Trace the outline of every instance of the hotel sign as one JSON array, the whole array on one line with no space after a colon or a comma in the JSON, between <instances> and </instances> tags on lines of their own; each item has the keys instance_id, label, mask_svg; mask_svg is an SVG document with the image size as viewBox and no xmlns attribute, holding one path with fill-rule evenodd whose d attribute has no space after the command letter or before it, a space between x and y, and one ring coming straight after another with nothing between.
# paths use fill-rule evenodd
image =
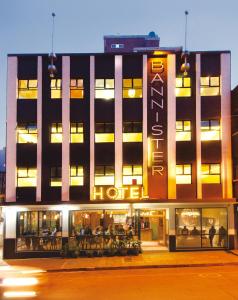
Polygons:
<instances>
[{"instance_id":1,"label":"hotel sign","mask_svg":"<svg viewBox=\"0 0 238 300\"><path fill-rule=\"evenodd\" d=\"M148 113L148 163L148 192L149 198L156 199L167 199L167 56L162 56L160 57L148 57L148 105L147 109Z\"/></svg>"},{"instance_id":2,"label":"hotel sign","mask_svg":"<svg viewBox=\"0 0 238 300\"><path fill-rule=\"evenodd\" d=\"M141 186L133 186L121 187L117 188L113 186L109 187L101 186L94 186L93 193L93 200L139 200L144 198L143 191L143 187Z\"/></svg>"}]
</instances>

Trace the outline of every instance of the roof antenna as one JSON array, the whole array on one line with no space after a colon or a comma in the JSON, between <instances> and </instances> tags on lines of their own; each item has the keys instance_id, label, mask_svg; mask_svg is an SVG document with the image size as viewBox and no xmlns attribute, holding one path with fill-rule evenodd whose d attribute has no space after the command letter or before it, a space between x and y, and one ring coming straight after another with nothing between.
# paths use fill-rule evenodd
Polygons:
<instances>
[{"instance_id":1,"label":"roof antenna","mask_svg":"<svg viewBox=\"0 0 238 300\"><path fill-rule=\"evenodd\" d=\"M184 76L187 76L188 74L188 72L190 68L190 64L188 62L189 52L187 50L187 23L188 23L187 21L189 12L187 11L185 11L185 44L184 51L182 53L181 57L184 61L182 65L181 66L181 71L183 72Z\"/></svg>"},{"instance_id":2,"label":"roof antenna","mask_svg":"<svg viewBox=\"0 0 238 300\"><path fill-rule=\"evenodd\" d=\"M52 35L51 48L52 46L51 50L51 54L50 52L49 57L50 64L48 66L49 75L51 78L55 78L54 77L57 71L55 64L54 66L54 62L55 62L57 58L55 53L54 52L54 19L56 15L53 11L52 16Z\"/></svg>"}]
</instances>

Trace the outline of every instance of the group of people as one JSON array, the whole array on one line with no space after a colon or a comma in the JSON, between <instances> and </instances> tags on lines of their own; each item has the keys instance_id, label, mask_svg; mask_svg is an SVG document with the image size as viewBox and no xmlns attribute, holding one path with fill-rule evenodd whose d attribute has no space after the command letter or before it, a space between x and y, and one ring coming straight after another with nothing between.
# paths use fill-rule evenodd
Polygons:
<instances>
[{"instance_id":1,"label":"group of people","mask_svg":"<svg viewBox=\"0 0 238 300\"><path fill-rule=\"evenodd\" d=\"M225 245L227 234L227 230L222 226L221 226L218 231L218 242L217 246L220 247L224 247ZM189 234L189 230L185 225L181 231L181 234L184 236L192 235L193 236L200 235L200 232L195 225ZM215 225L212 225L208 233L210 245L212 247L214 246L213 242L214 238L217 233L217 231L214 226Z\"/></svg>"}]
</instances>

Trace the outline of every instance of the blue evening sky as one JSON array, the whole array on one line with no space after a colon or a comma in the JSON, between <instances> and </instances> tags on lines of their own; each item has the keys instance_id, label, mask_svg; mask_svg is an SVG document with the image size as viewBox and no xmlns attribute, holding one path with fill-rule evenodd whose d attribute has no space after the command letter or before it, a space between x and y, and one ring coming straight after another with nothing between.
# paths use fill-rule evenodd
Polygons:
<instances>
[{"instance_id":1,"label":"blue evening sky","mask_svg":"<svg viewBox=\"0 0 238 300\"><path fill-rule=\"evenodd\" d=\"M103 52L103 35L110 34L146 34L150 31L155 31L161 37L161 46L179 46L184 44L184 10L189 10L188 49L193 50L232 50L232 88L238 84L238 20L237 16L238 0L163 0L45 0L0 0L0 148L5 145L6 92L6 77L7 67L6 62L8 53L49 53L51 43L51 14L53 10L56 14L55 52Z\"/></svg>"}]
</instances>

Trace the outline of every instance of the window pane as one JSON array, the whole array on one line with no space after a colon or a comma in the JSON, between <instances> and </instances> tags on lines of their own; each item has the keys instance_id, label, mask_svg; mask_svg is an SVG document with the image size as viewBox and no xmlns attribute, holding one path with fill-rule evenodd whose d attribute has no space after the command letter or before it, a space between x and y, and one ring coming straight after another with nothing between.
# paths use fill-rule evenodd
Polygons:
<instances>
[{"instance_id":1,"label":"window pane","mask_svg":"<svg viewBox=\"0 0 238 300\"><path fill-rule=\"evenodd\" d=\"M220 140L220 132L216 130L211 130L207 131L202 131L201 134L201 141L209 141Z\"/></svg>"},{"instance_id":2,"label":"window pane","mask_svg":"<svg viewBox=\"0 0 238 300\"><path fill-rule=\"evenodd\" d=\"M220 165L218 164L211 164L210 167L210 174L220 174Z\"/></svg>"},{"instance_id":3,"label":"window pane","mask_svg":"<svg viewBox=\"0 0 238 300\"><path fill-rule=\"evenodd\" d=\"M182 132L183 128L183 121L176 121L176 130L181 130Z\"/></svg>"},{"instance_id":4,"label":"window pane","mask_svg":"<svg viewBox=\"0 0 238 300\"><path fill-rule=\"evenodd\" d=\"M29 88L37 88L37 80L29 80Z\"/></svg>"},{"instance_id":5,"label":"window pane","mask_svg":"<svg viewBox=\"0 0 238 300\"><path fill-rule=\"evenodd\" d=\"M209 121L201 121L201 129L204 130L209 130L210 129L209 125Z\"/></svg>"},{"instance_id":6,"label":"window pane","mask_svg":"<svg viewBox=\"0 0 238 300\"><path fill-rule=\"evenodd\" d=\"M220 121L218 120L211 120L210 122L211 126L211 129L216 130L220 130Z\"/></svg>"},{"instance_id":7,"label":"window pane","mask_svg":"<svg viewBox=\"0 0 238 300\"><path fill-rule=\"evenodd\" d=\"M218 87L201 87L201 96L216 96L220 95L220 88Z\"/></svg>"},{"instance_id":8,"label":"window pane","mask_svg":"<svg viewBox=\"0 0 238 300\"><path fill-rule=\"evenodd\" d=\"M71 177L70 180L70 185L73 186L83 186L83 179L84 181L83 177Z\"/></svg>"},{"instance_id":9,"label":"window pane","mask_svg":"<svg viewBox=\"0 0 238 300\"><path fill-rule=\"evenodd\" d=\"M127 165L123 166L123 175L132 175L132 166L130 165Z\"/></svg>"},{"instance_id":10,"label":"window pane","mask_svg":"<svg viewBox=\"0 0 238 300\"><path fill-rule=\"evenodd\" d=\"M76 170L76 166L71 166L70 171L70 175L72 176L76 176L77 175Z\"/></svg>"},{"instance_id":11,"label":"window pane","mask_svg":"<svg viewBox=\"0 0 238 300\"><path fill-rule=\"evenodd\" d=\"M178 175L183 174L183 165L176 165L176 175Z\"/></svg>"},{"instance_id":12,"label":"window pane","mask_svg":"<svg viewBox=\"0 0 238 300\"><path fill-rule=\"evenodd\" d=\"M106 88L109 89L113 89L114 87L114 79L106 79Z\"/></svg>"},{"instance_id":13,"label":"window pane","mask_svg":"<svg viewBox=\"0 0 238 300\"><path fill-rule=\"evenodd\" d=\"M132 88L132 79L123 79L123 87Z\"/></svg>"},{"instance_id":14,"label":"window pane","mask_svg":"<svg viewBox=\"0 0 238 300\"><path fill-rule=\"evenodd\" d=\"M201 246L201 213L199 209L176 209L176 247L179 248L200 248Z\"/></svg>"},{"instance_id":15,"label":"window pane","mask_svg":"<svg viewBox=\"0 0 238 300\"><path fill-rule=\"evenodd\" d=\"M191 122L189 121L184 121L184 130L186 131L190 131L191 129Z\"/></svg>"},{"instance_id":16,"label":"window pane","mask_svg":"<svg viewBox=\"0 0 238 300\"><path fill-rule=\"evenodd\" d=\"M190 174L191 174L191 165L187 164L189 165L184 165L184 174L187 174L185 175Z\"/></svg>"},{"instance_id":17,"label":"window pane","mask_svg":"<svg viewBox=\"0 0 238 300\"><path fill-rule=\"evenodd\" d=\"M27 168L18 168L17 173L18 177L27 177Z\"/></svg>"},{"instance_id":18,"label":"window pane","mask_svg":"<svg viewBox=\"0 0 238 300\"><path fill-rule=\"evenodd\" d=\"M96 133L95 136L95 143L113 143L114 141L114 133Z\"/></svg>"},{"instance_id":19,"label":"window pane","mask_svg":"<svg viewBox=\"0 0 238 300\"><path fill-rule=\"evenodd\" d=\"M73 89L75 90L71 90L70 93L70 98L73 99L83 99L84 97L84 91L80 89Z\"/></svg>"},{"instance_id":20,"label":"window pane","mask_svg":"<svg viewBox=\"0 0 238 300\"><path fill-rule=\"evenodd\" d=\"M142 79L140 78L137 78L133 79L133 84L134 88L141 88L142 86Z\"/></svg>"},{"instance_id":21,"label":"window pane","mask_svg":"<svg viewBox=\"0 0 238 300\"><path fill-rule=\"evenodd\" d=\"M70 138L70 142L73 143L83 143L84 141L84 137L83 133L71 133Z\"/></svg>"},{"instance_id":22,"label":"window pane","mask_svg":"<svg viewBox=\"0 0 238 300\"><path fill-rule=\"evenodd\" d=\"M227 227L227 209L225 208L203 208L202 211L202 247L206 248L215 247L227 247L227 234L228 236Z\"/></svg>"},{"instance_id":23,"label":"window pane","mask_svg":"<svg viewBox=\"0 0 238 300\"><path fill-rule=\"evenodd\" d=\"M200 80L201 86L209 86L209 77L201 77Z\"/></svg>"},{"instance_id":24,"label":"window pane","mask_svg":"<svg viewBox=\"0 0 238 300\"><path fill-rule=\"evenodd\" d=\"M142 166L140 165L134 165L133 168L133 175L142 175Z\"/></svg>"},{"instance_id":25,"label":"window pane","mask_svg":"<svg viewBox=\"0 0 238 300\"><path fill-rule=\"evenodd\" d=\"M114 166L106 166L105 169L105 175L114 175Z\"/></svg>"},{"instance_id":26,"label":"window pane","mask_svg":"<svg viewBox=\"0 0 238 300\"><path fill-rule=\"evenodd\" d=\"M221 78L217 77L211 77L210 80L210 85L213 86L219 86L220 84L219 79Z\"/></svg>"},{"instance_id":27,"label":"window pane","mask_svg":"<svg viewBox=\"0 0 238 300\"><path fill-rule=\"evenodd\" d=\"M96 187L98 184L99 186L102 185L114 185L114 176L101 176L99 177L95 176L95 183Z\"/></svg>"},{"instance_id":28,"label":"window pane","mask_svg":"<svg viewBox=\"0 0 238 300\"><path fill-rule=\"evenodd\" d=\"M191 97L191 88L176 88L176 97Z\"/></svg>"},{"instance_id":29,"label":"window pane","mask_svg":"<svg viewBox=\"0 0 238 300\"><path fill-rule=\"evenodd\" d=\"M183 77L184 83L184 87L191 87L191 79L189 77L185 77L184 79Z\"/></svg>"},{"instance_id":30,"label":"window pane","mask_svg":"<svg viewBox=\"0 0 238 300\"><path fill-rule=\"evenodd\" d=\"M191 175L176 175L176 184L191 184Z\"/></svg>"},{"instance_id":31,"label":"window pane","mask_svg":"<svg viewBox=\"0 0 238 300\"><path fill-rule=\"evenodd\" d=\"M180 131L182 132L176 132L176 141L191 141L191 132L187 131L187 132Z\"/></svg>"},{"instance_id":32,"label":"window pane","mask_svg":"<svg viewBox=\"0 0 238 300\"><path fill-rule=\"evenodd\" d=\"M114 89L110 89L108 90L105 89L101 90L95 90L95 98L98 99L105 99L107 100L114 99Z\"/></svg>"},{"instance_id":33,"label":"window pane","mask_svg":"<svg viewBox=\"0 0 238 300\"><path fill-rule=\"evenodd\" d=\"M19 80L18 83L18 87L23 89L27 89L27 82L29 81L25 80Z\"/></svg>"},{"instance_id":34,"label":"window pane","mask_svg":"<svg viewBox=\"0 0 238 300\"><path fill-rule=\"evenodd\" d=\"M95 166L95 175L104 175L104 166Z\"/></svg>"},{"instance_id":35,"label":"window pane","mask_svg":"<svg viewBox=\"0 0 238 300\"><path fill-rule=\"evenodd\" d=\"M143 181L141 174L140 176L125 176L124 174L123 179L123 185L141 185Z\"/></svg>"},{"instance_id":36,"label":"window pane","mask_svg":"<svg viewBox=\"0 0 238 300\"><path fill-rule=\"evenodd\" d=\"M142 142L143 140L143 138L142 133L123 133L123 142Z\"/></svg>"},{"instance_id":37,"label":"window pane","mask_svg":"<svg viewBox=\"0 0 238 300\"><path fill-rule=\"evenodd\" d=\"M95 82L95 86L98 88L104 88L104 79L96 79Z\"/></svg>"},{"instance_id":38,"label":"window pane","mask_svg":"<svg viewBox=\"0 0 238 300\"><path fill-rule=\"evenodd\" d=\"M182 78L176 78L176 88L179 88L183 86L183 82Z\"/></svg>"},{"instance_id":39,"label":"window pane","mask_svg":"<svg viewBox=\"0 0 238 300\"><path fill-rule=\"evenodd\" d=\"M62 133L52 133L51 136L51 143L62 143Z\"/></svg>"},{"instance_id":40,"label":"window pane","mask_svg":"<svg viewBox=\"0 0 238 300\"><path fill-rule=\"evenodd\" d=\"M209 174L209 165L207 164L202 164L201 169L202 170L202 174Z\"/></svg>"}]
</instances>

